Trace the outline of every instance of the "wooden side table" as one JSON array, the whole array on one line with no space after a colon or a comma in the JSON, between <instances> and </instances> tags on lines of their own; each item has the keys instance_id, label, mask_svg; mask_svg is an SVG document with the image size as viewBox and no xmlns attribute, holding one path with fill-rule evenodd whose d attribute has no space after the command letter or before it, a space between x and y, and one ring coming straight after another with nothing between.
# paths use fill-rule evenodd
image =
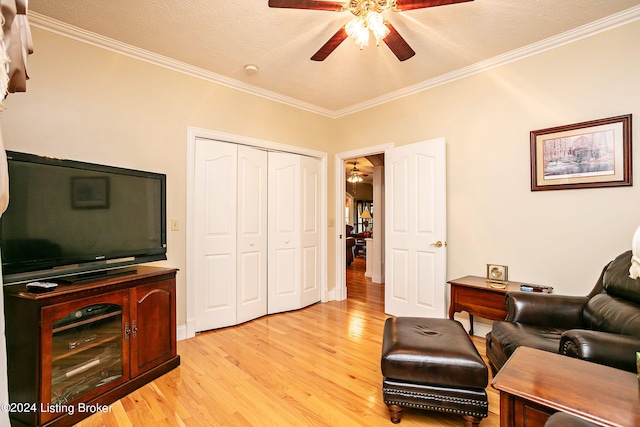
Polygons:
<instances>
[{"instance_id":1,"label":"wooden side table","mask_svg":"<svg viewBox=\"0 0 640 427\"><path fill-rule=\"evenodd\" d=\"M548 417L556 411L563 411L596 424L606 426L640 426L640 397L637 374L557 354L523 346L518 348L500 370L492 382L492 386L500 392L500 427L522 426L533 427L543 427Z\"/></svg>"},{"instance_id":2,"label":"wooden side table","mask_svg":"<svg viewBox=\"0 0 640 427\"><path fill-rule=\"evenodd\" d=\"M510 281L505 288L492 287L485 278L476 276L466 276L461 278L449 281L451 290L450 297L449 318L454 319L455 312L468 311L471 326L469 334L473 335L473 315L492 320L505 320L507 313L505 303L505 296L508 291L520 291L520 286L528 284L520 282Z\"/></svg>"}]
</instances>

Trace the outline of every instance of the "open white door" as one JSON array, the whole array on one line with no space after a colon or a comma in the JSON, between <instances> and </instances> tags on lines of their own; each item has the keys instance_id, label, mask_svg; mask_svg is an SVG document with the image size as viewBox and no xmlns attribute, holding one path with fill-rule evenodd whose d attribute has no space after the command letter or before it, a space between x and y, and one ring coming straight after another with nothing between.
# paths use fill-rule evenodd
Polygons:
<instances>
[{"instance_id":1,"label":"open white door","mask_svg":"<svg viewBox=\"0 0 640 427\"><path fill-rule=\"evenodd\" d=\"M385 150L385 185L386 189L385 208L386 219L385 224L386 239L385 252L385 312L390 315L444 318L446 313L445 295L446 291L446 150L444 137Z\"/></svg>"}]
</instances>

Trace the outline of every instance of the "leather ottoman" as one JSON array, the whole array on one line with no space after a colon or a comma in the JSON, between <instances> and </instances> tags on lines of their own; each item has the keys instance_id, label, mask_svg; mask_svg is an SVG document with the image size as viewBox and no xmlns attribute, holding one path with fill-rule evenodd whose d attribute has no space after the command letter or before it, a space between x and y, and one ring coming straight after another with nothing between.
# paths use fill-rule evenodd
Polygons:
<instances>
[{"instance_id":1,"label":"leather ottoman","mask_svg":"<svg viewBox=\"0 0 640 427\"><path fill-rule=\"evenodd\" d=\"M478 426L481 420L488 416L488 401L485 389L488 383L488 369L480 355L460 323L454 320L411 317L387 318L384 328L381 365L383 377L383 397L393 423L400 423L404 407L407 407L458 414L464 418L466 427Z\"/></svg>"}]
</instances>

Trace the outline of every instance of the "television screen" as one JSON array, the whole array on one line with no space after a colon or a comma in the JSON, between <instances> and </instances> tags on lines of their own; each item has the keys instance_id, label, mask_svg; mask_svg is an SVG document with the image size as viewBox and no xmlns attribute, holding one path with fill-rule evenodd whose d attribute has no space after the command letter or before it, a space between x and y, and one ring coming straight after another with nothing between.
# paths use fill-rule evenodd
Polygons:
<instances>
[{"instance_id":1,"label":"television screen","mask_svg":"<svg viewBox=\"0 0 640 427\"><path fill-rule=\"evenodd\" d=\"M166 176L161 174L7 151L10 195L9 207L0 219L0 241L4 284L76 275L85 272L105 271L116 267L166 259L166 209L165 205Z\"/></svg>"}]
</instances>

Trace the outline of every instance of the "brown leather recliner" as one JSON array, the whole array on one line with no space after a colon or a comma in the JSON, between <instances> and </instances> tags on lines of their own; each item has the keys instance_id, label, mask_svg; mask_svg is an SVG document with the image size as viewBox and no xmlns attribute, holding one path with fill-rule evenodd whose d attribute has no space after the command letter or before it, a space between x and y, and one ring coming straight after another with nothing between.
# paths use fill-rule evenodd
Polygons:
<instances>
[{"instance_id":1,"label":"brown leather recliner","mask_svg":"<svg viewBox=\"0 0 640 427\"><path fill-rule=\"evenodd\" d=\"M494 374L502 367L518 346L526 346L557 353L629 371L636 372L636 352L640 352L640 279L630 279L631 251L627 251L605 266L593 290L586 297L524 292L508 292L506 296L507 314L506 321L496 321L486 339L486 353Z\"/></svg>"}]
</instances>

